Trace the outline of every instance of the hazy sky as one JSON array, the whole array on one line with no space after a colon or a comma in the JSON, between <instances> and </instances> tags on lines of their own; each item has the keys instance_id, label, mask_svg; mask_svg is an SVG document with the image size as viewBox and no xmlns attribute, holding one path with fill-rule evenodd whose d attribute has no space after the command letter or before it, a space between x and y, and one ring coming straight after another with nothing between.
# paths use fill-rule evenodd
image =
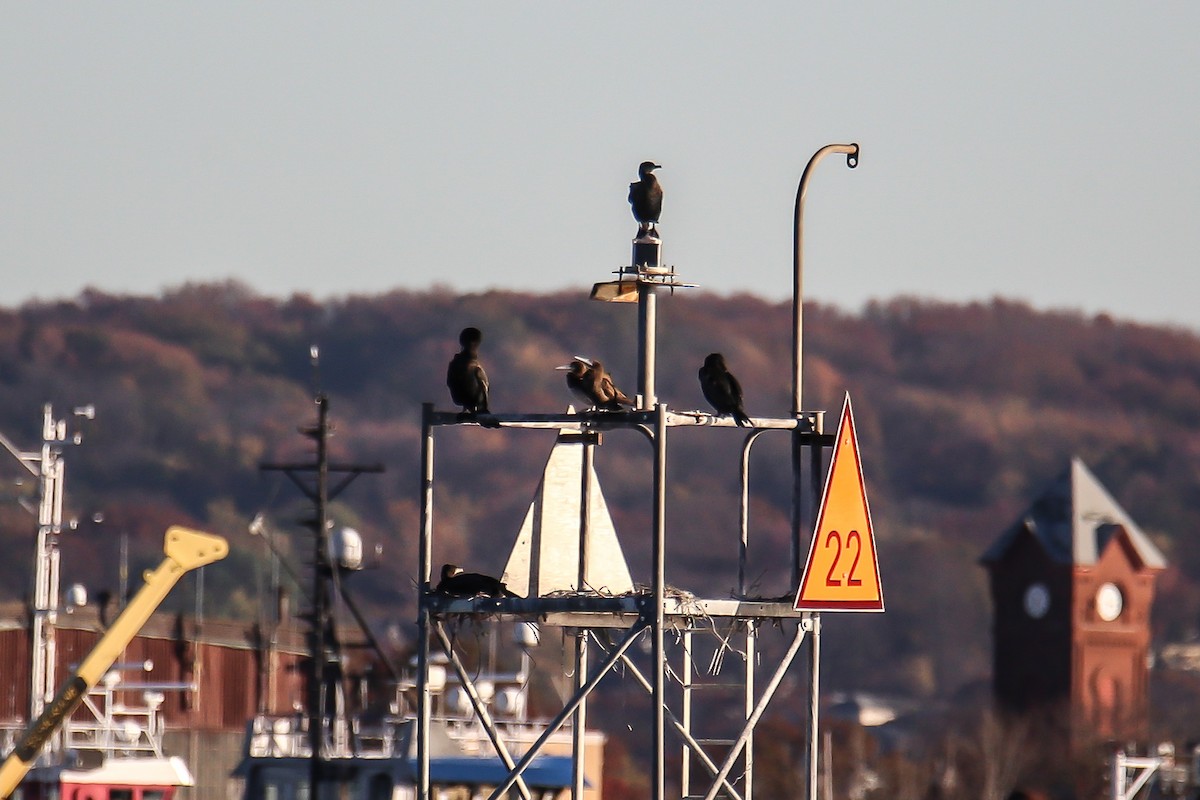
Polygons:
<instances>
[{"instance_id":1,"label":"hazy sky","mask_svg":"<svg viewBox=\"0 0 1200 800\"><path fill-rule=\"evenodd\" d=\"M628 261L634 225L625 196L643 158L662 163L664 259L705 289L784 298L791 292L792 203L803 165L824 143L858 141L863 149L857 170L831 156L809 183L805 287L809 297L855 310L868 299L912 295L964 301L1001 296L1200 329L1200 2L1185 2L590 3L206 2L4 3L0 6L0 305L73 295L88 285L112 292L151 293L186 282L238 278L264 294L333 296L444 284L468 292L499 286L535 290L588 286Z\"/></svg>"}]
</instances>

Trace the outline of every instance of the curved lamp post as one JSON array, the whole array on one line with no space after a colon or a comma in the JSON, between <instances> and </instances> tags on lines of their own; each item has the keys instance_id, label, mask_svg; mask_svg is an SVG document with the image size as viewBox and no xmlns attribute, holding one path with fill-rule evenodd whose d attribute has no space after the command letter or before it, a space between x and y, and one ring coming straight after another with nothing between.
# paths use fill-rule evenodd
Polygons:
<instances>
[{"instance_id":1,"label":"curved lamp post","mask_svg":"<svg viewBox=\"0 0 1200 800\"><path fill-rule=\"evenodd\" d=\"M845 154L847 158L847 167L854 169L858 162L859 147L857 143L850 144L830 144L823 147L811 157L802 175L796 197L795 208L793 247L794 265L793 308L793 416L798 416L802 413L801 398L801 364L803 301L803 271L802 267L803 249L803 214L808 178L818 162L831 153Z\"/></svg>"},{"instance_id":2,"label":"curved lamp post","mask_svg":"<svg viewBox=\"0 0 1200 800\"><path fill-rule=\"evenodd\" d=\"M825 145L811 157L803 172L797 193L795 205L793 248L794 264L793 309L793 417L798 419L802 413L802 371L801 367L803 304L803 213L808 180L815 166L827 155L834 153L846 155L848 168L856 168L858 161L859 147L857 143ZM808 621L810 638L810 668L807 767L807 800L816 800L817 794L818 735L820 652L820 614L813 613ZM792 553L793 586L798 586L800 577L800 536L802 521L801 439L798 427L793 437L792 453L794 478L792 520ZM814 502L819 490L819 448L814 448L813 483Z\"/></svg>"},{"instance_id":3,"label":"curved lamp post","mask_svg":"<svg viewBox=\"0 0 1200 800\"><path fill-rule=\"evenodd\" d=\"M855 168L858 162L859 147L857 143L845 144L830 144L823 147L811 157L802 174L797 193L795 206L793 246L794 272L793 295L793 328L792 357L793 361L792 416L798 420L802 414L802 335L803 313L803 214L808 182L814 168L825 156L833 153L846 154L848 167ZM802 505L803 489L801 478L801 430L797 427L792 443L793 477L791 556L792 586L798 586L801 568L800 538L803 515ZM814 491L819 493L819 484L814 476Z\"/></svg>"}]
</instances>

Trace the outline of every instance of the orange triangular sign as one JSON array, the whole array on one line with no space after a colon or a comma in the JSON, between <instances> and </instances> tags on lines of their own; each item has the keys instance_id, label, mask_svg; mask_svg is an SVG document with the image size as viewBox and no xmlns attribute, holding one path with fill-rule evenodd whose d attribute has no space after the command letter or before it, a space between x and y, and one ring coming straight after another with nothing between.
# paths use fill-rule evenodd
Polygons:
<instances>
[{"instance_id":1,"label":"orange triangular sign","mask_svg":"<svg viewBox=\"0 0 1200 800\"><path fill-rule=\"evenodd\" d=\"M794 605L795 610L820 611L884 611L884 606L874 539L849 395L845 400L805 571L799 587Z\"/></svg>"}]
</instances>

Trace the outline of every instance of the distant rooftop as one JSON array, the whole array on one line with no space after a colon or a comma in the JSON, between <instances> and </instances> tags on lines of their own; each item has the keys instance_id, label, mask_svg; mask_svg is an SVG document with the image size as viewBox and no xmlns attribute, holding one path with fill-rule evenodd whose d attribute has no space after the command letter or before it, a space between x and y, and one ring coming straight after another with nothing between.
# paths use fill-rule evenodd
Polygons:
<instances>
[{"instance_id":1,"label":"distant rooftop","mask_svg":"<svg viewBox=\"0 0 1200 800\"><path fill-rule=\"evenodd\" d=\"M1008 529L988 549L981 559L985 564L1000 560L1023 530L1031 533L1055 562L1080 566L1094 565L1106 545L1119 531L1124 530L1139 559L1147 568L1160 569L1166 567L1166 560L1162 553L1109 493L1078 457L1073 457L1069 465Z\"/></svg>"}]
</instances>

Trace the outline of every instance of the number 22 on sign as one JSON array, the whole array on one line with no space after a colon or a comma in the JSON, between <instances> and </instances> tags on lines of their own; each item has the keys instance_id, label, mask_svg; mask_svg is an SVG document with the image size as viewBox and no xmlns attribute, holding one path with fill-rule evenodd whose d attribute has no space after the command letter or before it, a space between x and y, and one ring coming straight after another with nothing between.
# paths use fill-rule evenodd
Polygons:
<instances>
[{"instance_id":1,"label":"number 22 on sign","mask_svg":"<svg viewBox=\"0 0 1200 800\"><path fill-rule=\"evenodd\" d=\"M794 609L804 611L884 611L884 606L874 539L849 395L845 398L825 487L805 570L797 592Z\"/></svg>"}]
</instances>

